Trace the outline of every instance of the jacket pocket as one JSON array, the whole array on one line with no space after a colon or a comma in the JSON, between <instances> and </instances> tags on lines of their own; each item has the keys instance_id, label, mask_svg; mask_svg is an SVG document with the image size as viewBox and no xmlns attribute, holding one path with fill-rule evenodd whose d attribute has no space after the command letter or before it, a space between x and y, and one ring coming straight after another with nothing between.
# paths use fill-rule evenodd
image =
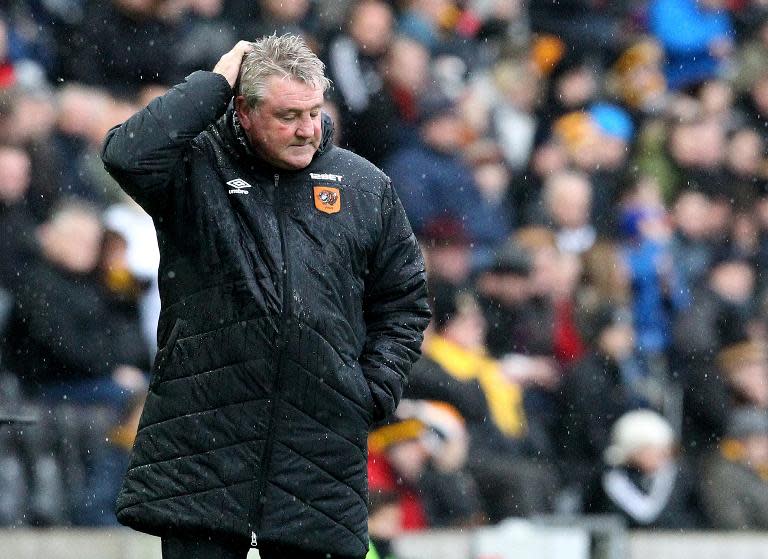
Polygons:
<instances>
[{"instance_id":1,"label":"jacket pocket","mask_svg":"<svg viewBox=\"0 0 768 559\"><path fill-rule=\"evenodd\" d=\"M363 372L361 366L358 361L355 361L353 365L353 370L360 385L359 389L367 423L370 425L373 423L375 412L375 404L372 391L370 385Z\"/></svg>"},{"instance_id":2,"label":"jacket pocket","mask_svg":"<svg viewBox=\"0 0 768 559\"><path fill-rule=\"evenodd\" d=\"M164 346L159 350L153 363L151 379L149 389L152 390L158 383L162 381L163 373L164 368L171 356L181 332L183 319L176 319L166 342Z\"/></svg>"}]
</instances>

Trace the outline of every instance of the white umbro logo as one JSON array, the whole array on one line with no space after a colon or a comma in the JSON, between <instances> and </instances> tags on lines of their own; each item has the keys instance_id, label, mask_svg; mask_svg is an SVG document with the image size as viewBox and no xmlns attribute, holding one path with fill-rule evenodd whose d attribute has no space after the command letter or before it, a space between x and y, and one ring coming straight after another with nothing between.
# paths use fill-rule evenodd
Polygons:
<instances>
[{"instance_id":1,"label":"white umbro logo","mask_svg":"<svg viewBox=\"0 0 768 559\"><path fill-rule=\"evenodd\" d=\"M242 179L237 178L227 182L226 184L232 187L232 188L228 190L228 194L249 194L247 189L253 186Z\"/></svg>"}]
</instances>

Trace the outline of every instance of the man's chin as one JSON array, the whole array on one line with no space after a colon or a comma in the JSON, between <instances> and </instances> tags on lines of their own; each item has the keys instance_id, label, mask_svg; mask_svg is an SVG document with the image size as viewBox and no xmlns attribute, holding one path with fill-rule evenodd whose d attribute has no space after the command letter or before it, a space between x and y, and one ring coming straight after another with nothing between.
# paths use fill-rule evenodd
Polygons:
<instances>
[{"instance_id":1,"label":"man's chin","mask_svg":"<svg viewBox=\"0 0 768 559\"><path fill-rule=\"evenodd\" d=\"M280 161L282 167L291 170L299 170L305 168L312 162L316 150L312 147L311 151L307 150L307 153L296 154L292 156L287 156Z\"/></svg>"}]
</instances>

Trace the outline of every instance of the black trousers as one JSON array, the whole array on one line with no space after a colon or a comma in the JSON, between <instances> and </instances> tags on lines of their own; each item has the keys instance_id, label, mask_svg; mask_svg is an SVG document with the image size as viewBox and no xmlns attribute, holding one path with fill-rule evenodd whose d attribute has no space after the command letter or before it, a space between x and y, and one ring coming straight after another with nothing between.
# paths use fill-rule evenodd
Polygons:
<instances>
[{"instance_id":1,"label":"black trousers","mask_svg":"<svg viewBox=\"0 0 768 559\"><path fill-rule=\"evenodd\" d=\"M162 559L245 559L251 547L242 543L236 543L206 538L201 539L176 537L162 539ZM259 552L261 559L363 559L318 552L309 552L288 546L280 546L264 542L259 545Z\"/></svg>"}]
</instances>

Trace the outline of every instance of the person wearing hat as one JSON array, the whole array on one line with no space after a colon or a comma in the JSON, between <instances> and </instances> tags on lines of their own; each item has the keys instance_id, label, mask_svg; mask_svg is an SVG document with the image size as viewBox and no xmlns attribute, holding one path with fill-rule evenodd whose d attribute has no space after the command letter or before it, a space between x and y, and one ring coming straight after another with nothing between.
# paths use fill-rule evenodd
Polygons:
<instances>
[{"instance_id":1,"label":"person wearing hat","mask_svg":"<svg viewBox=\"0 0 768 559\"><path fill-rule=\"evenodd\" d=\"M464 224L461 220L450 216L440 216L427 222L421 232L418 239L424 256L429 284L444 282L456 286L464 284L468 281L472 267L472 243Z\"/></svg>"},{"instance_id":2,"label":"person wearing hat","mask_svg":"<svg viewBox=\"0 0 768 559\"><path fill-rule=\"evenodd\" d=\"M590 513L620 514L631 527L674 529L695 528L699 522L696 508L694 486L686 468L675 458L676 436L669 422L653 410L644 409L630 412L620 417L612 426L610 444L602 455L606 467L593 485L587 496L586 511Z\"/></svg>"},{"instance_id":3,"label":"person wearing hat","mask_svg":"<svg viewBox=\"0 0 768 559\"><path fill-rule=\"evenodd\" d=\"M380 540L388 539L400 532L436 527L464 526L474 523L478 515L479 503L474 483L465 470L467 455L467 434L463 418L453 407L442 402L430 401L404 400L393 418L371 431L368 441L369 506L397 503L398 515L387 514L390 520L399 522L396 526L381 526L381 519L372 519ZM385 548L379 541L379 551Z\"/></svg>"},{"instance_id":4,"label":"person wearing hat","mask_svg":"<svg viewBox=\"0 0 768 559\"><path fill-rule=\"evenodd\" d=\"M415 233L419 236L430 221L438 217L446 215L465 222L470 238L479 247L492 246L505 238L511 227L510 220L499 207L484 199L477 185L472 170L464 160L461 151L466 137L466 128L455 101L440 93L424 95L418 107L418 131L417 138L397 151L383 164L383 168L398 187L398 192Z\"/></svg>"},{"instance_id":5,"label":"person wearing hat","mask_svg":"<svg viewBox=\"0 0 768 559\"><path fill-rule=\"evenodd\" d=\"M488 325L486 340L489 352L496 357L515 352L522 352L528 345L527 340L536 332L530 328L531 276L533 261L529 253L521 248L514 240L509 240L496 250L493 261L478 274L476 284L479 296L479 302Z\"/></svg>"},{"instance_id":6,"label":"person wearing hat","mask_svg":"<svg viewBox=\"0 0 768 559\"><path fill-rule=\"evenodd\" d=\"M493 262L479 274L477 281L480 305L487 323L486 344L489 355L499 360L506 375L525 388L529 410L528 419L531 432L536 434L537 446L544 448L551 445L545 424L551 420L549 412L553 411L552 393L560 379L560 372L554 359L556 334L561 334L554 285L566 286L569 266L564 255L557 250L551 232L545 229L538 233L527 227L497 249Z\"/></svg>"},{"instance_id":7,"label":"person wearing hat","mask_svg":"<svg viewBox=\"0 0 768 559\"><path fill-rule=\"evenodd\" d=\"M765 408L751 407L740 407L731 412L726 432L726 438L722 440L718 448L713 450L704 461L700 478L700 490L702 507L712 528L724 530L746 529L751 530L768 530L768 412Z\"/></svg>"},{"instance_id":8,"label":"person wearing hat","mask_svg":"<svg viewBox=\"0 0 768 559\"><path fill-rule=\"evenodd\" d=\"M628 111L615 103L597 102L589 108L588 114L596 133L598 159L596 167L585 170L590 176L593 187L592 214L592 221L600 234L611 237L616 234L615 205L626 180L627 165L634 140L635 126Z\"/></svg>"}]
</instances>

